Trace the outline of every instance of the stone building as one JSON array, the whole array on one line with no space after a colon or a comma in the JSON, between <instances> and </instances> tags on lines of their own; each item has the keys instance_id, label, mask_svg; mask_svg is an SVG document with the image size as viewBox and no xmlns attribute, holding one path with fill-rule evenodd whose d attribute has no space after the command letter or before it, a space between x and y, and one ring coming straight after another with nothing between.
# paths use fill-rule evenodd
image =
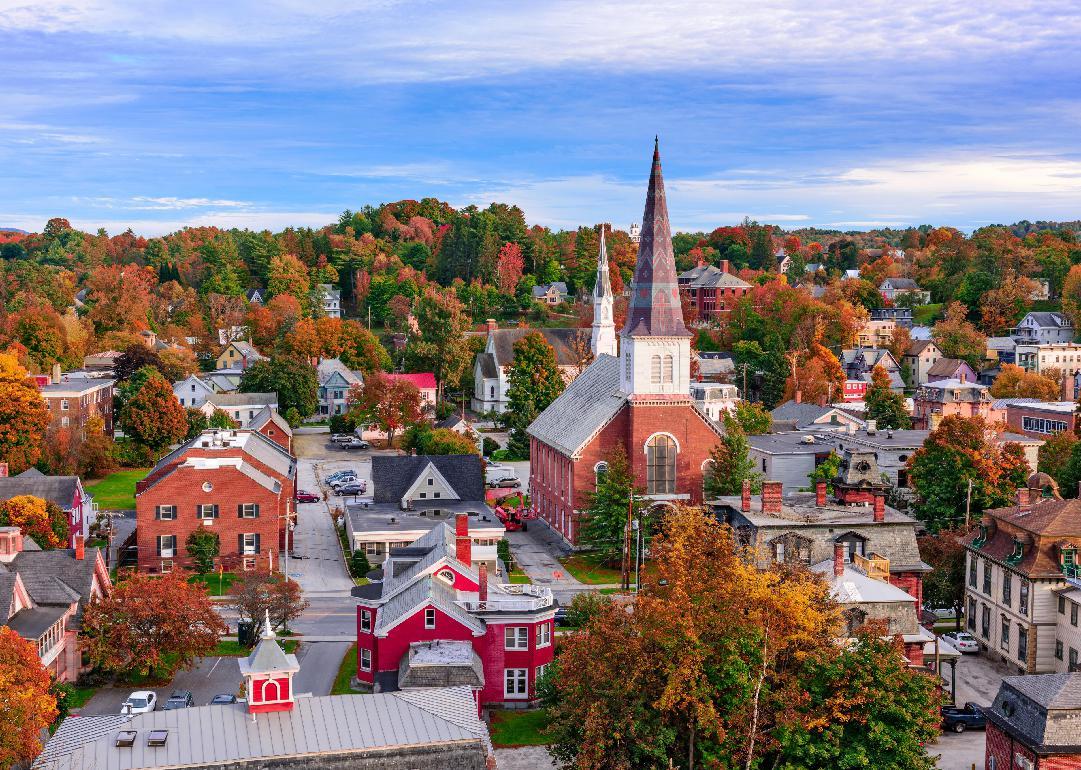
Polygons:
<instances>
[{"instance_id":1,"label":"stone building","mask_svg":"<svg viewBox=\"0 0 1081 770\"><path fill-rule=\"evenodd\" d=\"M1081 767L1081 736L1078 731L1078 724L1081 720L1081 673L1005 677L991 706L984 711L987 718L985 749L985 767L989 770L1074 770Z\"/></svg>"}]
</instances>

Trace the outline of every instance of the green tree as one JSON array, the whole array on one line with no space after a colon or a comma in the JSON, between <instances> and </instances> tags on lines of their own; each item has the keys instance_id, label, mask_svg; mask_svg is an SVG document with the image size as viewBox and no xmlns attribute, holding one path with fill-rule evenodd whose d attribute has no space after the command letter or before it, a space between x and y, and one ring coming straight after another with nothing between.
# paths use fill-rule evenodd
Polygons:
<instances>
[{"instance_id":1,"label":"green tree","mask_svg":"<svg viewBox=\"0 0 1081 770\"><path fill-rule=\"evenodd\" d=\"M872 382L865 395L866 418L876 420L878 429L909 429L911 425L911 420L907 411L903 394L892 391L889 375L882 366L876 365L872 371Z\"/></svg>"},{"instance_id":2,"label":"green tree","mask_svg":"<svg viewBox=\"0 0 1081 770\"><path fill-rule=\"evenodd\" d=\"M464 335L470 325L470 320L461 303L452 293L428 288L417 301L414 310L418 333L411 336L405 352L407 367L412 371L432 371L439 386L438 400L442 401L442 393L445 387L458 387L464 373L471 362L469 339Z\"/></svg>"},{"instance_id":3,"label":"green tree","mask_svg":"<svg viewBox=\"0 0 1081 770\"><path fill-rule=\"evenodd\" d=\"M371 566L365 552L361 549L356 549L351 553L349 564L351 572L354 577L360 578L365 577L371 570Z\"/></svg>"},{"instance_id":4,"label":"green tree","mask_svg":"<svg viewBox=\"0 0 1081 770\"><path fill-rule=\"evenodd\" d=\"M202 527L192 531L186 539L186 550L193 563L196 572L202 576L214 571L215 559L220 553L220 540L218 534Z\"/></svg>"},{"instance_id":5,"label":"green tree","mask_svg":"<svg viewBox=\"0 0 1081 770\"><path fill-rule=\"evenodd\" d=\"M1044 444L1039 449L1037 470L1051 475L1058 484L1063 497L1072 497L1076 495L1077 489L1077 479L1065 475L1066 468L1071 459L1079 440L1076 433L1069 431L1062 431L1047 438Z\"/></svg>"},{"instance_id":6,"label":"green tree","mask_svg":"<svg viewBox=\"0 0 1081 770\"><path fill-rule=\"evenodd\" d=\"M965 591L966 550L964 540L968 532L962 527L950 527L931 535L925 535L918 538L917 542L921 559L932 567L932 571L924 576L923 591L925 601L936 607L947 607L956 610L956 630L961 630L960 619L962 614Z\"/></svg>"},{"instance_id":7,"label":"green tree","mask_svg":"<svg viewBox=\"0 0 1081 770\"><path fill-rule=\"evenodd\" d=\"M735 418L726 415L724 420L725 434L720 442L710 451L710 465L705 475L704 492L707 500L722 496L740 494L744 480L749 480L755 493L760 492L762 479L761 474L755 472L755 464L749 455L749 445L746 435Z\"/></svg>"},{"instance_id":8,"label":"green tree","mask_svg":"<svg viewBox=\"0 0 1081 770\"><path fill-rule=\"evenodd\" d=\"M166 447L182 440L188 434L189 424L185 410L179 403L173 393L172 386L160 373L148 367L140 370L138 374L146 373L145 382L126 401L119 414L119 423L126 436L151 450L157 458Z\"/></svg>"},{"instance_id":9,"label":"green tree","mask_svg":"<svg viewBox=\"0 0 1081 770\"><path fill-rule=\"evenodd\" d=\"M767 408L775 407L783 398L789 367L785 357L785 348L778 336L774 334L766 337L764 344L751 340L744 340L735 343L733 347L733 357L736 369L737 382L742 388L745 380L747 385L742 394L743 398L760 402Z\"/></svg>"},{"instance_id":10,"label":"green tree","mask_svg":"<svg viewBox=\"0 0 1081 770\"><path fill-rule=\"evenodd\" d=\"M830 452L827 458L815 467L813 471L809 474L809 483L812 488L816 486L818 481L827 481L827 490L832 494L832 482L837 476L840 469L841 457L835 452Z\"/></svg>"},{"instance_id":11,"label":"green tree","mask_svg":"<svg viewBox=\"0 0 1081 770\"><path fill-rule=\"evenodd\" d=\"M769 411L760 403L740 400L737 404L732 416L746 435L760 435L769 433L772 429L772 417Z\"/></svg>"},{"instance_id":12,"label":"green tree","mask_svg":"<svg viewBox=\"0 0 1081 770\"><path fill-rule=\"evenodd\" d=\"M621 447L617 447L606 459L606 466L597 472L596 491L587 494L587 506L585 512L585 520L581 527L580 540L583 545L596 551L603 561L616 562L623 551L629 506L633 518L640 519L643 509L643 503L639 496L644 490L634 488L634 479L626 453Z\"/></svg>"},{"instance_id":13,"label":"green tree","mask_svg":"<svg viewBox=\"0 0 1081 770\"><path fill-rule=\"evenodd\" d=\"M554 349L538 331L527 334L514 343L514 359L508 376L507 409L501 416L501 422L510 433L508 450L511 457L517 459L529 459L529 438L526 432L533 420L563 392L565 386Z\"/></svg>"},{"instance_id":14,"label":"green tree","mask_svg":"<svg viewBox=\"0 0 1081 770\"><path fill-rule=\"evenodd\" d=\"M239 384L239 391L245 393L277 393L278 409L284 415L290 410L295 410L300 419L313 415L318 407L318 380L315 368L306 361L289 357L277 356L271 360L257 361L244 371Z\"/></svg>"}]
</instances>

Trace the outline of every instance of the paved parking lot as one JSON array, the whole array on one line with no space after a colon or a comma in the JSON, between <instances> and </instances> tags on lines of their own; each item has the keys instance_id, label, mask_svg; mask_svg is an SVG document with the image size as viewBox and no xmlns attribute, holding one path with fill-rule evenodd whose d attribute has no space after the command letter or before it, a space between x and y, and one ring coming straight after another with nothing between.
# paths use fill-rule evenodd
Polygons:
<instances>
[{"instance_id":1,"label":"paved parking lot","mask_svg":"<svg viewBox=\"0 0 1081 770\"><path fill-rule=\"evenodd\" d=\"M152 689L157 695L160 709L173 690L182 689L191 690L196 706L207 705L214 695L222 693L240 694L242 682L237 657L208 657L199 659L192 669L179 672L171 684L163 687L136 688L131 686L103 688L78 712L82 715L104 715L120 713L120 706L132 692L138 689Z\"/></svg>"}]
</instances>

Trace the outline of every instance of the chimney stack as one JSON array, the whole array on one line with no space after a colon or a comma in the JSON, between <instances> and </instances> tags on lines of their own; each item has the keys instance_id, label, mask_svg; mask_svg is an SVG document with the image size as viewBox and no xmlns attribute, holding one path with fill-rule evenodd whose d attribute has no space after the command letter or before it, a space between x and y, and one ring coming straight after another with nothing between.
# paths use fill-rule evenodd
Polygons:
<instances>
[{"instance_id":1,"label":"chimney stack","mask_svg":"<svg viewBox=\"0 0 1081 770\"><path fill-rule=\"evenodd\" d=\"M881 492L875 492L873 506L873 522L884 522L885 513L884 494Z\"/></svg>"},{"instance_id":2,"label":"chimney stack","mask_svg":"<svg viewBox=\"0 0 1081 770\"><path fill-rule=\"evenodd\" d=\"M741 500L741 511L744 513L749 513L751 509L751 483L749 479L744 479L742 483Z\"/></svg>"},{"instance_id":3,"label":"chimney stack","mask_svg":"<svg viewBox=\"0 0 1081 770\"><path fill-rule=\"evenodd\" d=\"M75 553L75 559L82 561L85 557L85 546L83 534L79 534L74 537Z\"/></svg>"},{"instance_id":4,"label":"chimney stack","mask_svg":"<svg viewBox=\"0 0 1081 770\"><path fill-rule=\"evenodd\" d=\"M9 527L0 527L0 562L11 562L15 557L19 553L23 550L23 537L21 531L18 527Z\"/></svg>"},{"instance_id":5,"label":"chimney stack","mask_svg":"<svg viewBox=\"0 0 1081 770\"><path fill-rule=\"evenodd\" d=\"M1019 513L1025 514L1031 511L1032 506L1028 487L1017 488L1016 494L1017 504L1019 509Z\"/></svg>"},{"instance_id":6,"label":"chimney stack","mask_svg":"<svg viewBox=\"0 0 1081 770\"><path fill-rule=\"evenodd\" d=\"M729 273L729 260L721 260L719 264L720 269L722 273Z\"/></svg>"},{"instance_id":7,"label":"chimney stack","mask_svg":"<svg viewBox=\"0 0 1081 770\"><path fill-rule=\"evenodd\" d=\"M489 334L493 332L497 329L497 324L496 320L492 318L488 318L486 321L486 329Z\"/></svg>"},{"instance_id":8,"label":"chimney stack","mask_svg":"<svg viewBox=\"0 0 1081 770\"><path fill-rule=\"evenodd\" d=\"M844 543L834 541L833 568L833 574L838 577L843 576L845 560L845 548Z\"/></svg>"},{"instance_id":9,"label":"chimney stack","mask_svg":"<svg viewBox=\"0 0 1081 770\"><path fill-rule=\"evenodd\" d=\"M796 390L794 394L794 401L798 404L802 402L802 393L800 390Z\"/></svg>"},{"instance_id":10,"label":"chimney stack","mask_svg":"<svg viewBox=\"0 0 1081 770\"><path fill-rule=\"evenodd\" d=\"M488 595L488 583L487 562L480 562L479 567L478 601L483 609L487 601Z\"/></svg>"},{"instance_id":11,"label":"chimney stack","mask_svg":"<svg viewBox=\"0 0 1081 770\"><path fill-rule=\"evenodd\" d=\"M1076 374L1067 373L1063 378L1061 386L1061 399L1064 401L1074 401L1075 399L1074 395Z\"/></svg>"},{"instance_id":12,"label":"chimney stack","mask_svg":"<svg viewBox=\"0 0 1081 770\"><path fill-rule=\"evenodd\" d=\"M471 540L469 534L468 514L464 513L457 513L455 521L455 557L461 562L468 567L472 565L471 550Z\"/></svg>"},{"instance_id":13,"label":"chimney stack","mask_svg":"<svg viewBox=\"0 0 1081 770\"><path fill-rule=\"evenodd\" d=\"M819 507L825 507L827 500L827 482L824 480L818 480L815 487L816 495L816 505Z\"/></svg>"},{"instance_id":14,"label":"chimney stack","mask_svg":"<svg viewBox=\"0 0 1081 770\"><path fill-rule=\"evenodd\" d=\"M769 514L781 514L783 486L781 481L770 481L763 481L762 486L762 512Z\"/></svg>"},{"instance_id":15,"label":"chimney stack","mask_svg":"<svg viewBox=\"0 0 1081 770\"><path fill-rule=\"evenodd\" d=\"M59 363L53 363L51 370L51 380L52 384L57 384L61 382L62 375L61 371L61 367Z\"/></svg>"}]
</instances>

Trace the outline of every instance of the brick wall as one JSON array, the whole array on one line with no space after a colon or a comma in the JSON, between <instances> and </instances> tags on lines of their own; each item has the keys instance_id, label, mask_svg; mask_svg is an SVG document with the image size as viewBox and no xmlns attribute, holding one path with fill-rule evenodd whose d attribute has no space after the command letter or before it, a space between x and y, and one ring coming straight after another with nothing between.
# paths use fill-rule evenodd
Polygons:
<instances>
[{"instance_id":1,"label":"brick wall","mask_svg":"<svg viewBox=\"0 0 1081 770\"><path fill-rule=\"evenodd\" d=\"M50 414L50 429L83 429L91 416L98 415L103 418L105 434L112 435L114 425L113 416L113 387L101 388L85 395L55 395L48 393L42 394ZM64 417L68 419L68 425L63 425ZM65 401L67 402L67 410L62 408Z\"/></svg>"}]
</instances>

